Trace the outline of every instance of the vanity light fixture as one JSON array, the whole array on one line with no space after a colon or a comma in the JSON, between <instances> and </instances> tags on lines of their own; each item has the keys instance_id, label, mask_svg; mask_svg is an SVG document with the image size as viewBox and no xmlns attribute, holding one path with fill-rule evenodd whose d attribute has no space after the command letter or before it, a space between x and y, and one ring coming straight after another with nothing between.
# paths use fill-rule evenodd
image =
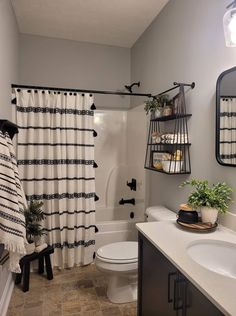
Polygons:
<instances>
[{"instance_id":1,"label":"vanity light fixture","mask_svg":"<svg viewBox=\"0 0 236 316\"><path fill-rule=\"evenodd\" d=\"M236 47L236 0L234 0L232 3L227 6L227 12L224 14L223 21L224 32L226 45L228 47Z\"/></svg>"}]
</instances>

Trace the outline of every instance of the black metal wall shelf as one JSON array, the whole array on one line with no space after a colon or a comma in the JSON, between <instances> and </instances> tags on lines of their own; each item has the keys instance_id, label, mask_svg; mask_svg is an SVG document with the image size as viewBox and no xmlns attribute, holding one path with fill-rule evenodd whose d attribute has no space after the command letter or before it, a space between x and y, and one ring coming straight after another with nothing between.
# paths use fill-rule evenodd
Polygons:
<instances>
[{"instance_id":1,"label":"black metal wall shelf","mask_svg":"<svg viewBox=\"0 0 236 316\"><path fill-rule=\"evenodd\" d=\"M172 147L177 146L175 147L179 146L177 147L182 146L191 146L191 143L176 143L172 144L168 143L149 143L146 145L151 146L174 146Z\"/></svg>"},{"instance_id":2,"label":"black metal wall shelf","mask_svg":"<svg viewBox=\"0 0 236 316\"><path fill-rule=\"evenodd\" d=\"M172 114L174 115L165 116L157 118L151 119L151 121L155 121L160 122L165 121L169 121L183 118L187 118L192 116L192 114L182 114L176 115L178 114Z\"/></svg>"},{"instance_id":3,"label":"black metal wall shelf","mask_svg":"<svg viewBox=\"0 0 236 316\"><path fill-rule=\"evenodd\" d=\"M190 151L191 143L189 139L188 128L188 119L193 115L186 112L185 93L185 88L188 84L181 84L178 86L179 90L178 96L174 96L177 101L173 110L174 114L167 116L162 116L155 119L152 115L150 121L146 153L145 164L145 169L158 172L169 175L191 174ZM174 121L172 123L168 121Z\"/></svg>"},{"instance_id":4,"label":"black metal wall shelf","mask_svg":"<svg viewBox=\"0 0 236 316\"><path fill-rule=\"evenodd\" d=\"M145 167L145 169L158 172L161 173L169 175L174 175L187 174L191 174L191 172L184 172L182 171L174 173L166 172L162 170L158 170L154 168L149 167Z\"/></svg>"}]
</instances>

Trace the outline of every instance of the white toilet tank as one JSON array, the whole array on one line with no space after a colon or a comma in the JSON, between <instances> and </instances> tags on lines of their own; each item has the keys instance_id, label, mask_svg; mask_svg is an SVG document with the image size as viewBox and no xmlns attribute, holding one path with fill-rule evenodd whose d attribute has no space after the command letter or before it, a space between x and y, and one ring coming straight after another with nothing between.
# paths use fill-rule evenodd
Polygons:
<instances>
[{"instance_id":1,"label":"white toilet tank","mask_svg":"<svg viewBox=\"0 0 236 316\"><path fill-rule=\"evenodd\" d=\"M159 221L176 220L176 213L172 211L161 205L157 205L159 206L152 206L147 208L145 214L148 222Z\"/></svg>"}]
</instances>

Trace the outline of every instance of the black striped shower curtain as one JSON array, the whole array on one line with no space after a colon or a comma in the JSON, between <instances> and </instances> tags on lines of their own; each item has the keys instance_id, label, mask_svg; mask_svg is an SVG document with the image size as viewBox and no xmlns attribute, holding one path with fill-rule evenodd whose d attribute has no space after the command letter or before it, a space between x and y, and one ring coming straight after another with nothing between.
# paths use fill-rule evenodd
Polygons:
<instances>
[{"instance_id":1,"label":"black striped shower curtain","mask_svg":"<svg viewBox=\"0 0 236 316\"><path fill-rule=\"evenodd\" d=\"M81 94L69 92L41 90L14 89L13 93L17 103L14 107L15 121L19 128L19 133L17 137L17 157L20 175L28 202L34 200L43 201L43 207L46 218L44 224L47 232L46 241L56 249L53 258L53 265L63 268L92 263L95 246L95 183L94 160L94 127L93 112L90 108L93 103L93 96L89 94Z\"/></svg>"},{"instance_id":2,"label":"black striped shower curtain","mask_svg":"<svg viewBox=\"0 0 236 316\"><path fill-rule=\"evenodd\" d=\"M226 98L222 97L220 103L220 159L224 162L228 164L236 164L236 97L232 98Z\"/></svg>"}]
</instances>

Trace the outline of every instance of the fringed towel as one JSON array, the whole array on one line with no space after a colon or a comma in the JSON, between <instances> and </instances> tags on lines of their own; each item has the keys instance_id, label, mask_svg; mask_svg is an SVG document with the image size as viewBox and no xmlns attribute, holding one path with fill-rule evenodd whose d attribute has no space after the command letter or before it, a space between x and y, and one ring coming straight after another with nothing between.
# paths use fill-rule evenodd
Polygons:
<instances>
[{"instance_id":1,"label":"fringed towel","mask_svg":"<svg viewBox=\"0 0 236 316\"><path fill-rule=\"evenodd\" d=\"M24 208L26 205L26 201L19 177L16 159L11 139L7 133L3 134L0 130L0 243L4 243L5 249L9 251L9 270L17 273L21 272L19 264L20 257L25 254L25 235L26 237L25 225Z\"/></svg>"}]
</instances>

